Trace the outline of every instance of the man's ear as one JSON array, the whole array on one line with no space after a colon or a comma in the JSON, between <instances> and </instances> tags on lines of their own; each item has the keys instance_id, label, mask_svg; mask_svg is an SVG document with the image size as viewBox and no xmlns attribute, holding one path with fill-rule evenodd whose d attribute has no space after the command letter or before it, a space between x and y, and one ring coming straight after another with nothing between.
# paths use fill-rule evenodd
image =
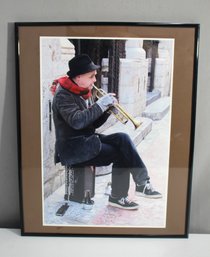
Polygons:
<instances>
[{"instance_id":1,"label":"man's ear","mask_svg":"<svg viewBox=\"0 0 210 257\"><path fill-rule=\"evenodd\" d=\"M77 75L74 79L74 80L76 83L80 81L81 76L79 75Z\"/></svg>"}]
</instances>

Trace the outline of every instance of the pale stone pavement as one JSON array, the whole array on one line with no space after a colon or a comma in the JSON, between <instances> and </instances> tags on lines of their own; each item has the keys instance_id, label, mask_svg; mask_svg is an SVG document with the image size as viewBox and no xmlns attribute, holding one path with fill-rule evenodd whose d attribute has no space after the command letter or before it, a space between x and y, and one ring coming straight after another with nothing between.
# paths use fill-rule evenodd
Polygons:
<instances>
[{"instance_id":1,"label":"pale stone pavement","mask_svg":"<svg viewBox=\"0 0 210 257\"><path fill-rule=\"evenodd\" d=\"M95 189L94 204L92 210L87 210L83 209L83 205L75 202L69 202L69 207L64 216L56 216L56 212L61 205L65 203L63 199L64 193L64 185L57 190L43 202L44 216L43 220L45 225L50 225L57 226L61 225L70 226L108 226L151 227L164 227L166 219L167 195L168 171L168 165L169 129L170 125L169 123L170 117L169 112L159 121L152 121L152 130L137 147L139 153L146 165L147 166L153 187L162 193L163 197L160 199L148 199L136 196L135 191L134 183L131 177L129 195L130 199L136 201L140 206L139 210L128 211L108 206L108 197L105 193L105 189L108 182L111 181L111 174L96 177L95 182ZM130 134L127 128L133 131L133 127L119 125L122 130Z\"/></svg>"}]
</instances>

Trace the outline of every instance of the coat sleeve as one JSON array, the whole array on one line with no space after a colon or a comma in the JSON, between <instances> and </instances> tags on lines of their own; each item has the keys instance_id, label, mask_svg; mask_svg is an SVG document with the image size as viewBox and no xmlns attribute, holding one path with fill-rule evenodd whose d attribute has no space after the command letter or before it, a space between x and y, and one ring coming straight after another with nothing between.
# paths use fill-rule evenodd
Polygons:
<instances>
[{"instance_id":1,"label":"coat sleeve","mask_svg":"<svg viewBox=\"0 0 210 257\"><path fill-rule=\"evenodd\" d=\"M82 99L78 98L78 101L75 100L75 96L74 96L70 93L68 93L64 91L61 91L53 97L56 97L56 107L58 111L67 124L74 129L78 130L83 129L93 124L103 113L101 109L97 104L93 104L90 108L84 108L82 103Z\"/></svg>"},{"instance_id":2,"label":"coat sleeve","mask_svg":"<svg viewBox=\"0 0 210 257\"><path fill-rule=\"evenodd\" d=\"M104 124L107 120L111 114L107 112L104 112L102 116L97 119L93 124L94 127L97 128L98 128Z\"/></svg>"}]
</instances>

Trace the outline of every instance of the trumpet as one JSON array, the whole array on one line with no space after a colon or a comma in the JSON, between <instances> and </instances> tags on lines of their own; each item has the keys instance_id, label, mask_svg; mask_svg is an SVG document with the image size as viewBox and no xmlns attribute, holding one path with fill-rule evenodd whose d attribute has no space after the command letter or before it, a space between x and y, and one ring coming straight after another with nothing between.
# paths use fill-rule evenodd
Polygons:
<instances>
[{"instance_id":1,"label":"trumpet","mask_svg":"<svg viewBox=\"0 0 210 257\"><path fill-rule=\"evenodd\" d=\"M142 123L142 122L136 120L130 115L117 103L114 104L114 105L109 108L109 112L115 116L122 124L126 124L128 121L129 119L132 122L136 130ZM100 89L94 85L93 86L93 87L96 91L96 98L98 99L103 96L108 94L102 89Z\"/></svg>"}]
</instances>

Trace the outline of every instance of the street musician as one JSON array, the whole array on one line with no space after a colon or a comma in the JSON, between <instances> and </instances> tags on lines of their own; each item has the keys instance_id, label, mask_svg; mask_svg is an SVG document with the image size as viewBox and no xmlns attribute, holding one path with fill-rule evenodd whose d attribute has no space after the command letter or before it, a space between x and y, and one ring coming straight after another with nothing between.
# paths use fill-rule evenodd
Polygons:
<instances>
[{"instance_id":1,"label":"street musician","mask_svg":"<svg viewBox=\"0 0 210 257\"><path fill-rule=\"evenodd\" d=\"M105 166L112 163L112 179L111 183L112 187L111 194L109 197L108 204L115 207L130 210L139 209L139 204L128 199L128 193L130 182L130 173L135 183L135 192L137 196L141 196L149 198L159 198L163 196L160 193L152 188L148 171L137 151L132 141L128 135L124 133L116 133L108 135L99 134L95 132L96 128L100 127L108 118L110 114L109 109L114 106L117 102L114 94L108 93L98 98L96 102L89 107L86 101L91 97L93 85L96 81L96 74L100 66L94 64L88 55L82 54L76 56L69 61L69 70L66 76L55 80L55 84L58 85L53 98L53 116L56 134L56 143L55 148L60 160L62 164L88 166Z\"/></svg>"}]
</instances>

